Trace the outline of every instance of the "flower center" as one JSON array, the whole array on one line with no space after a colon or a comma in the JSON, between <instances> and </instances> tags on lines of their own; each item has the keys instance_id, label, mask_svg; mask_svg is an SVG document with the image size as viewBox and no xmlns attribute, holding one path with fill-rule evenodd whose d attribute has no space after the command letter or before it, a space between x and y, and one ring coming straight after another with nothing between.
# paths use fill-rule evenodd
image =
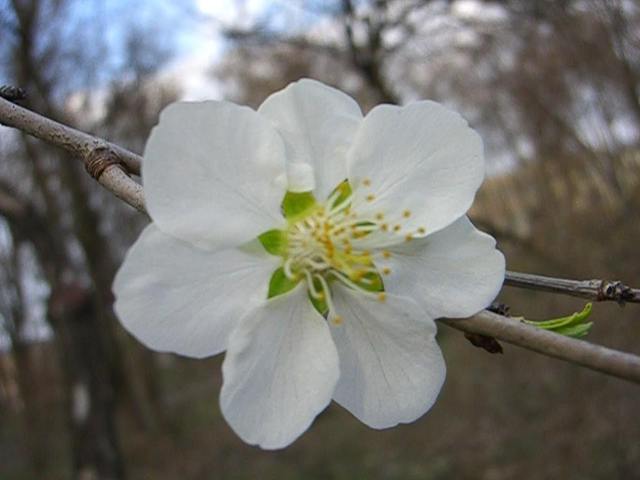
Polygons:
<instances>
[{"instance_id":1,"label":"flower center","mask_svg":"<svg viewBox=\"0 0 640 480\"><path fill-rule=\"evenodd\" d=\"M323 205L318 204L313 194L313 170L307 164L291 164L288 169L287 176L289 188L282 202L282 212L287 221L286 230L274 229L259 235L258 239L267 252L282 257L283 263L272 275L269 285L268 298L283 294L291 290L303 280L306 284L310 300L318 311L335 323L341 322L340 316L335 313L331 299L330 283L335 281L384 302L386 297L382 276L391 274L391 268L386 266L380 270L376 269L371 251L366 249L379 245L389 245L402 241L410 241L417 236L425 235L424 227L410 232L403 223L412 216L410 211L371 213L368 208L358 214L356 205L352 205L352 187L346 179L331 194ZM364 178L356 188L370 189L372 182ZM359 196L372 203L376 196L369 194ZM392 255L389 251L381 250L381 257L387 259Z\"/></svg>"},{"instance_id":2,"label":"flower center","mask_svg":"<svg viewBox=\"0 0 640 480\"><path fill-rule=\"evenodd\" d=\"M353 288L368 294L378 291L379 298L383 299L383 287L381 278L373 263L370 251L354 247L354 241L368 235L379 227L375 222L361 220L351 209L351 189L345 181L336 189L323 206L316 206L307 215L290 224L287 234L287 254L283 267L286 277L294 281L302 279L306 280L311 297L316 300L326 302L326 306L331 310L331 302L328 285L328 281L337 280Z\"/></svg>"}]
</instances>

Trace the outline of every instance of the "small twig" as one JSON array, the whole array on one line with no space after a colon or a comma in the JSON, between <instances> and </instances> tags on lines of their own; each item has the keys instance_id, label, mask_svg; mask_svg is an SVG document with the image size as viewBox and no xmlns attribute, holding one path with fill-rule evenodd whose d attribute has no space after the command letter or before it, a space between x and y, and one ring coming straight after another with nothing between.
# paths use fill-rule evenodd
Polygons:
<instances>
[{"instance_id":1,"label":"small twig","mask_svg":"<svg viewBox=\"0 0 640 480\"><path fill-rule=\"evenodd\" d=\"M489 353L494 354L503 354L503 349L499 342L493 337L478 333L465 332L464 337L474 346L483 349ZM489 311L504 316L509 316L509 306L503 303L494 302L486 309Z\"/></svg>"},{"instance_id":2,"label":"small twig","mask_svg":"<svg viewBox=\"0 0 640 480\"><path fill-rule=\"evenodd\" d=\"M466 333L479 334L490 337L549 356L576 364L610 375L636 383L640 384L640 356L622 352L590 343L583 340L578 340L530 326L516 320L489 312L485 311L467 319L440 319L439 321L451 327L462 331Z\"/></svg>"},{"instance_id":3,"label":"small twig","mask_svg":"<svg viewBox=\"0 0 640 480\"><path fill-rule=\"evenodd\" d=\"M119 146L57 122L18 105L12 103L4 98L0 98L0 123L6 126L16 128L35 137L62 148L84 159L94 150L98 148L106 148L116 153L132 174L140 175L141 157Z\"/></svg>"},{"instance_id":4,"label":"small twig","mask_svg":"<svg viewBox=\"0 0 640 480\"><path fill-rule=\"evenodd\" d=\"M628 303L640 303L640 289L634 289L618 281L602 280L585 280L581 281L549 277L518 272L506 271L505 285L515 287L556 293L583 298L598 302L603 301L614 301L621 305Z\"/></svg>"},{"instance_id":5,"label":"small twig","mask_svg":"<svg viewBox=\"0 0 640 480\"><path fill-rule=\"evenodd\" d=\"M139 174L141 162L141 157L119 146L67 126L12 103L0 97L0 124L15 128L68 151L81 159L90 173L95 173L94 177L102 185L118 197L141 212L146 213L142 186L134 181L127 175L126 171Z\"/></svg>"}]
</instances>

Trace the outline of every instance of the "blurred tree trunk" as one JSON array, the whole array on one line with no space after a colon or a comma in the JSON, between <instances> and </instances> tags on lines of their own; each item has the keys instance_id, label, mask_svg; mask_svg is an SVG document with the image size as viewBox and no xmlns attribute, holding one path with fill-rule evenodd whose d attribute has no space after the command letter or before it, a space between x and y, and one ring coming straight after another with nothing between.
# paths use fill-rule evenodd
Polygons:
<instances>
[{"instance_id":1,"label":"blurred tree trunk","mask_svg":"<svg viewBox=\"0 0 640 480\"><path fill-rule=\"evenodd\" d=\"M369 87L377 94L379 102L384 103L398 104L400 100L389 86L383 70L384 52L382 35L384 26L385 11L387 7L387 1L376 0L371 4L372 11L365 20L366 30L366 41L364 45L359 45L355 42L353 25L356 20L356 15L353 0L342 0L342 6L343 14L342 19L350 60L356 72L360 74Z\"/></svg>"},{"instance_id":2,"label":"blurred tree trunk","mask_svg":"<svg viewBox=\"0 0 640 480\"><path fill-rule=\"evenodd\" d=\"M80 168L79 163L71 163L69 159L59 158L61 177L65 189L70 192L74 229L74 233L79 242L84 254L94 289L95 314L102 331L102 336L105 349L104 354L108 357L112 372L111 380L118 396L126 398L144 429L154 428L157 413L147 388L151 382L148 378L155 370L140 371L140 364L130 359L134 352L127 351L126 345L118 335L118 321L113 308L113 296L111 287L117 268L117 263L113 257L111 247L106 236L100 233L99 214L90 204L90 196L85 183L85 174Z\"/></svg>"},{"instance_id":3,"label":"blurred tree trunk","mask_svg":"<svg viewBox=\"0 0 640 480\"><path fill-rule=\"evenodd\" d=\"M47 311L47 319L54 332L62 371L65 378L63 392L68 405L65 411L70 426L74 472L73 479L124 479L123 466L116 432L115 413L115 397L112 366L107 353L104 330L96 309L95 295L90 290L64 279L70 276L70 260L64 244L64 237L56 235L58 225L52 219L56 204L47 205L47 212L43 215L28 201L11 191L9 186L2 186L3 193L12 193L18 208L1 211L15 233L33 245L36 256L51 290ZM38 430L26 432L30 435L38 435Z\"/></svg>"},{"instance_id":4,"label":"blurred tree trunk","mask_svg":"<svg viewBox=\"0 0 640 480\"><path fill-rule=\"evenodd\" d=\"M31 355L29 343L24 334L24 328L26 317L24 295L22 287L22 270L18 256L22 240L11 225L9 229L12 236L12 247L6 262L4 279L9 285L4 288L11 288L13 295L7 300L8 305L3 305L3 315L7 324L7 332L11 341L11 352L15 365L16 377L22 408L23 430L22 441L30 461L30 469L33 475L40 477L44 474L46 466L48 449L43 434L45 430L45 420L42 408L42 400L37 382L36 368ZM1 205L0 211L4 210Z\"/></svg>"},{"instance_id":5,"label":"blurred tree trunk","mask_svg":"<svg viewBox=\"0 0 640 480\"><path fill-rule=\"evenodd\" d=\"M124 470L116 433L115 417L115 394L111 377L111 364L103 342L97 341L102 332L102 326L93 293L80 285L59 283L51 295L48 305L48 315L50 323L55 326L58 333L56 340L64 368L73 453L74 478L78 480L115 480L124 478Z\"/></svg>"},{"instance_id":6,"label":"blurred tree trunk","mask_svg":"<svg viewBox=\"0 0 640 480\"><path fill-rule=\"evenodd\" d=\"M108 239L100 230L100 213L91 206L91 200L80 165L58 153L52 156L48 151L41 152L29 139L25 139L25 146L33 168L36 188L45 200L46 228L55 235L59 247L52 261L59 265L53 267L58 273L49 278L52 294L50 304L58 310L48 313L56 334L60 339L58 345L71 353L62 355L62 365L68 378L69 397L74 398L79 390L97 410L95 418L89 418L90 428L86 426L79 428L72 422L75 467L103 472L106 478L116 478L122 471L115 435L115 412L112 404L118 397L126 398L144 427L151 427L155 417L152 404L143 390L146 382L136 382L125 367L125 352L112 306L111 284L117 267ZM57 76L48 75L57 57L39 55L35 40L40 39L39 25L41 2L13 0L12 4L18 20L19 41L14 56L18 84L27 90L29 102L34 109L51 118L70 124L53 96L53 87L66 80ZM63 283L62 273L74 263L66 251L65 238L77 240L84 257L83 265L76 262L74 278L82 277L84 267L91 280L92 287L85 292L81 306L66 305L68 282ZM71 229L62 223L66 212L63 205L69 205L72 223ZM51 177L59 179L60 190L51 190ZM52 40L48 40L52 52L61 47ZM102 458L98 454L105 445L109 445ZM87 325L82 325L79 319L89 317ZM88 466L92 459L98 462L92 468ZM50 261L44 253L41 259L45 263ZM68 322L64 321L65 312L70 313ZM76 362L83 364L84 370L80 370ZM90 301L94 302L92 308L85 304ZM77 418L71 409L71 419ZM77 405L74 399L70 407Z\"/></svg>"}]
</instances>

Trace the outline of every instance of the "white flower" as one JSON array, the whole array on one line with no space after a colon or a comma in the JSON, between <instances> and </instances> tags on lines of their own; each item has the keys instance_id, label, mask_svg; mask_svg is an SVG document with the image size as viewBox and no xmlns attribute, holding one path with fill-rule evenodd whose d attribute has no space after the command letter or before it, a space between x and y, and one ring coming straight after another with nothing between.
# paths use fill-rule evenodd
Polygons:
<instances>
[{"instance_id":1,"label":"white flower","mask_svg":"<svg viewBox=\"0 0 640 480\"><path fill-rule=\"evenodd\" d=\"M491 237L476 230L465 215L484 176L482 141L459 115L429 100L403 107L380 105L364 117L351 97L315 81L302 80L269 97L257 111L225 102L175 103L165 109L146 146L142 180L152 221L129 252L115 280L116 310L126 329L151 348L201 358L226 351L220 405L226 420L244 441L267 448L283 448L300 435L333 399L370 427L383 428L415 420L432 407L444 381L445 367L436 339L436 317L468 317L488 305L500 289L504 275L504 259Z\"/></svg>"}]
</instances>

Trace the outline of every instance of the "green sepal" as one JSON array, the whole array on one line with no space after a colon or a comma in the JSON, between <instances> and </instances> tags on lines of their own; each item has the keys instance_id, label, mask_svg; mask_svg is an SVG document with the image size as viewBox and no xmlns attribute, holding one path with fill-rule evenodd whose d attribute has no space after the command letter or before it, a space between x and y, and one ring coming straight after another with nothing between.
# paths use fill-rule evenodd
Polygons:
<instances>
[{"instance_id":1,"label":"green sepal","mask_svg":"<svg viewBox=\"0 0 640 480\"><path fill-rule=\"evenodd\" d=\"M299 219L308 215L317 205L316 200L312 192L301 192L303 193L286 192L282 204L282 211L285 218L291 223L293 223Z\"/></svg>"},{"instance_id":2,"label":"green sepal","mask_svg":"<svg viewBox=\"0 0 640 480\"><path fill-rule=\"evenodd\" d=\"M258 239L267 252L273 255L280 256L285 256L287 251L287 235L285 231L277 229L274 229L267 231L258 236Z\"/></svg>"},{"instance_id":3,"label":"green sepal","mask_svg":"<svg viewBox=\"0 0 640 480\"><path fill-rule=\"evenodd\" d=\"M274 271L269 282L268 299L276 296L281 295L290 291L299 283L300 279L294 280L289 279L284 273L284 269L281 267Z\"/></svg>"},{"instance_id":4,"label":"green sepal","mask_svg":"<svg viewBox=\"0 0 640 480\"><path fill-rule=\"evenodd\" d=\"M310 293L308 297L314 307L318 312L321 315L326 318L326 317L328 313L328 306L325 300L323 299L318 299L314 298Z\"/></svg>"},{"instance_id":5,"label":"green sepal","mask_svg":"<svg viewBox=\"0 0 640 480\"><path fill-rule=\"evenodd\" d=\"M358 286L368 291L375 292L380 292L384 291L384 284L381 276L376 272L368 272L363 275L362 279L355 282Z\"/></svg>"},{"instance_id":6,"label":"green sepal","mask_svg":"<svg viewBox=\"0 0 640 480\"><path fill-rule=\"evenodd\" d=\"M592 311L592 304L587 302L582 311L576 312L571 315L554 319L539 321L534 321L522 319L524 323L546 330L552 331L559 334L576 338L584 337L588 334L593 322L586 322Z\"/></svg>"}]
</instances>

